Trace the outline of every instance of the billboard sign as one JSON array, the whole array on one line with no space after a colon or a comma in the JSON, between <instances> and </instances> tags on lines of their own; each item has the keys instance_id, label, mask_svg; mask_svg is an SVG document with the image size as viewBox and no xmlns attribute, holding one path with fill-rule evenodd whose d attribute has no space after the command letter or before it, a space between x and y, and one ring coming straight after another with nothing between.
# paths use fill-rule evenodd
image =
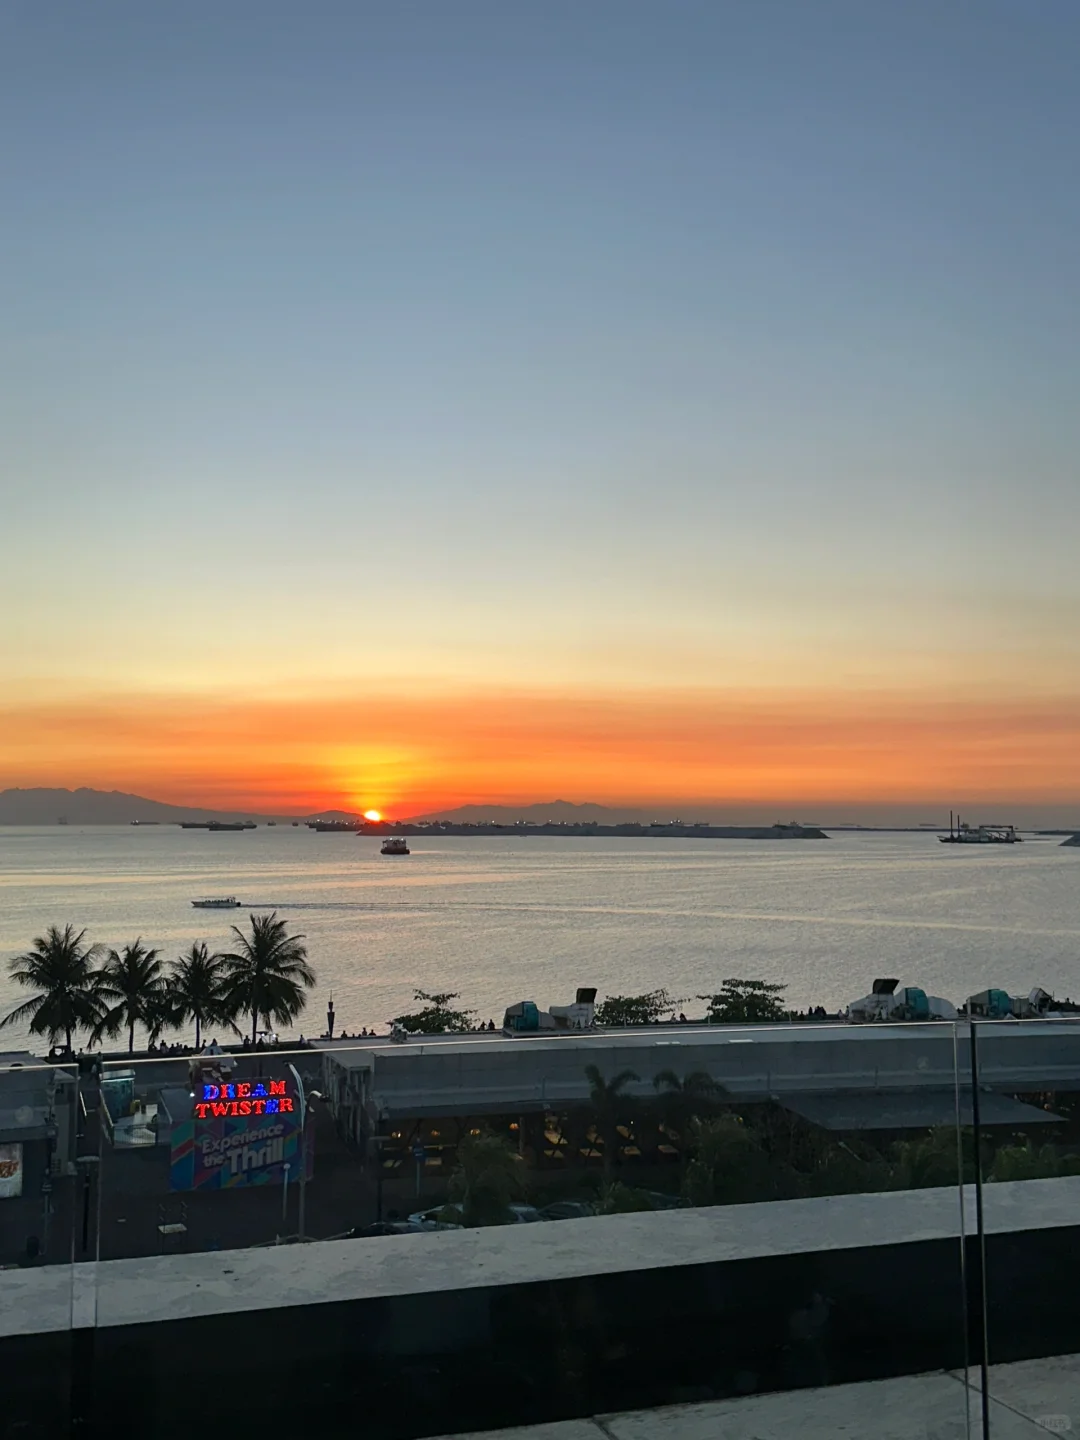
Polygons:
<instances>
[{"instance_id":1,"label":"billboard sign","mask_svg":"<svg viewBox=\"0 0 1080 1440\"><path fill-rule=\"evenodd\" d=\"M21 1142L0 1144L0 1199L21 1197L23 1189L23 1147Z\"/></svg>"},{"instance_id":2,"label":"billboard sign","mask_svg":"<svg viewBox=\"0 0 1080 1440\"><path fill-rule=\"evenodd\" d=\"M286 1163L292 1180L299 1176L299 1157L302 1134L299 1103L285 1080L262 1080L246 1082L204 1084L197 1088L192 1117L174 1124L172 1134L170 1188L174 1191L238 1188L253 1185L283 1183ZM307 1175L311 1174L313 1157L309 1134L306 1159Z\"/></svg>"}]
</instances>

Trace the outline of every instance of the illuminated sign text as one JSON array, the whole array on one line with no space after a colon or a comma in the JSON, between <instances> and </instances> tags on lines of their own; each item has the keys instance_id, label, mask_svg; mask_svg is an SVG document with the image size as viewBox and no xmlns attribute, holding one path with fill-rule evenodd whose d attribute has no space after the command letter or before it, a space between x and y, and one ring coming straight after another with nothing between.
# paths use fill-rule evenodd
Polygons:
<instances>
[{"instance_id":1,"label":"illuminated sign text","mask_svg":"<svg viewBox=\"0 0 1080 1440\"><path fill-rule=\"evenodd\" d=\"M200 1119L255 1116L292 1113L295 1107L293 1099L285 1094L286 1084L285 1080L270 1080L266 1082L258 1081L214 1084L208 1083L202 1085L202 1099L194 1105L195 1116Z\"/></svg>"}]
</instances>

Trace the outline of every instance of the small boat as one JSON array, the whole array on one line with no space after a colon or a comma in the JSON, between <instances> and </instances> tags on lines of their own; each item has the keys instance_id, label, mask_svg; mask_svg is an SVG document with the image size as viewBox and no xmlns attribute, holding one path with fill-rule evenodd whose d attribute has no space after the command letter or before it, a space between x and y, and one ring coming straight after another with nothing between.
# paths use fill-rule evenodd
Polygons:
<instances>
[{"instance_id":1,"label":"small boat","mask_svg":"<svg viewBox=\"0 0 1080 1440\"><path fill-rule=\"evenodd\" d=\"M381 849L381 854L386 855L409 855L410 851L406 841L403 837L387 837L383 842Z\"/></svg>"},{"instance_id":2,"label":"small boat","mask_svg":"<svg viewBox=\"0 0 1080 1440\"><path fill-rule=\"evenodd\" d=\"M231 909L242 908L242 903L234 896L216 898L211 897L196 899L191 902L195 908L218 909Z\"/></svg>"}]
</instances>

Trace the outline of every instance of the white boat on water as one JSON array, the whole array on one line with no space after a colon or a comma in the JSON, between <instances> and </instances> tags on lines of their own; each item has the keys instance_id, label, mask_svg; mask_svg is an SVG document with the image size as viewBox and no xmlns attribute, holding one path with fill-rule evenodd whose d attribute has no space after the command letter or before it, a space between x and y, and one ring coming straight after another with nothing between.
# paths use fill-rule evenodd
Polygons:
<instances>
[{"instance_id":1,"label":"white boat on water","mask_svg":"<svg viewBox=\"0 0 1080 1440\"><path fill-rule=\"evenodd\" d=\"M231 909L242 908L242 903L234 896L216 898L211 897L196 899L191 902L195 908L218 909Z\"/></svg>"},{"instance_id":2,"label":"white boat on water","mask_svg":"<svg viewBox=\"0 0 1080 1440\"><path fill-rule=\"evenodd\" d=\"M407 855L411 852L404 837L388 837L383 842L381 849L382 855Z\"/></svg>"}]
</instances>

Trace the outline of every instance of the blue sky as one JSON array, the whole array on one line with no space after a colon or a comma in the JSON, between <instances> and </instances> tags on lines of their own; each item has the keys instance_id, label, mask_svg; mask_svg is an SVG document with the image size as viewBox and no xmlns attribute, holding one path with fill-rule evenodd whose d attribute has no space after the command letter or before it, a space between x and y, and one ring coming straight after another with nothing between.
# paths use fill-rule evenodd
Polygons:
<instances>
[{"instance_id":1,"label":"blue sky","mask_svg":"<svg viewBox=\"0 0 1080 1440\"><path fill-rule=\"evenodd\" d=\"M270 650L280 676L321 684L673 687L976 687L1078 694L1080 289L1077 285L1080 13L1073 1L868 4L863 0L577 0L393 3L8 3L0 16L0 141L5 220L0 232L0 449L7 521L0 530L0 659L17 695L75 686L96 694L253 684Z\"/></svg>"}]
</instances>

